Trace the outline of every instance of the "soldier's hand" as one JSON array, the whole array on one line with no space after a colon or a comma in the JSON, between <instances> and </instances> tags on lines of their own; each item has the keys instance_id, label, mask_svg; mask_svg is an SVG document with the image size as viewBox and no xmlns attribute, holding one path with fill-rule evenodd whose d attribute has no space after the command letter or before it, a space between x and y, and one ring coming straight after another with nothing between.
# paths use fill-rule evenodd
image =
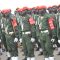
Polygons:
<instances>
[{"instance_id":1,"label":"soldier's hand","mask_svg":"<svg viewBox=\"0 0 60 60\"><path fill-rule=\"evenodd\" d=\"M0 38L0 42L1 44L1 40Z\"/></svg>"},{"instance_id":2,"label":"soldier's hand","mask_svg":"<svg viewBox=\"0 0 60 60\"><path fill-rule=\"evenodd\" d=\"M15 32L11 31L13 32L9 32L10 36L11 35Z\"/></svg>"},{"instance_id":3,"label":"soldier's hand","mask_svg":"<svg viewBox=\"0 0 60 60\"><path fill-rule=\"evenodd\" d=\"M55 40L56 39L51 39L51 42L54 42Z\"/></svg>"},{"instance_id":4,"label":"soldier's hand","mask_svg":"<svg viewBox=\"0 0 60 60\"><path fill-rule=\"evenodd\" d=\"M21 39L20 37L19 42L22 43L22 38Z\"/></svg>"},{"instance_id":5,"label":"soldier's hand","mask_svg":"<svg viewBox=\"0 0 60 60\"><path fill-rule=\"evenodd\" d=\"M15 37L14 42L18 42L18 38L16 38Z\"/></svg>"},{"instance_id":6,"label":"soldier's hand","mask_svg":"<svg viewBox=\"0 0 60 60\"><path fill-rule=\"evenodd\" d=\"M60 44L60 40L58 40L59 45Z\"/></svg>"},{"instance_id":7,"label":"soldier's hand","mask_svg":"<svg viewBox=\"0 0 60 60\"><path fill-rule=\"evenodd\" d=\"M33 38L31 38L31 42L35 42L35 39Z\"/></svg>"},{"instance_id":8,"label":"soldier's hand","mask_svg":"<svg viewBox=\"0 0 60 60\"><path fill-rule=\"evenodd\" d=\"M1 28L3 28L3 24L1 24Z\"/></svg>"}]
</instances>

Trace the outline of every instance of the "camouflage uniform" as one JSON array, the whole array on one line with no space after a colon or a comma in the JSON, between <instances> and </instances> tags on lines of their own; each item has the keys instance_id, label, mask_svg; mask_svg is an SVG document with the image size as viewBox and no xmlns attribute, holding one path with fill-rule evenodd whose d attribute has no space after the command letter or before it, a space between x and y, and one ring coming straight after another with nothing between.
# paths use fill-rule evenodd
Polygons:
<instances>
[{"instance_id":1,"label":"camouflage uniform","mask_svg":"<svg viewBox=\"0 0 60 60\"><path fill-rule=\"evenodd\" d=\"M17 39L16 35L15 31L16 33L15 28L17 25L16 21L15 23L15 18L13 14L11 14L11 10L9 9L5 9L7 10L2 10L2 14L5 20L5 25L4 23L5 27L5 34L6 40L7 48L10 54L8 54L10 58L11 56L11 60L18 60L18 56L17 43L18 39Z\"/></svg>"},{"instance_id":2,"label":"camouflage uniform","mask_svg":"<svg viewBox=\"0 0 60 60\"><path fill-rule=\"evenodd\" d=\"M29 14L27 14L27 12L26 12L27 10L25 10L26 8L23 8L23 11L20 10L18 9L17 11L19 11L19 12L21 15L19 15L20 16L20 19L21 21L20 20L21 28L22 28L22 44L23 44L23 49L24 49L25 58L26 58L26 60L35 60L35 58L34 58L34 48L33 48L33 45L31 41L31 38L32 38L32 33L33 31L32 30L34 30L32 29L33 28L32 25L31 26L29 22L30 15ZM22 19L22 20L21 19ZM22 24L21 23L22 23ZM31 28L32 27L32 28Z\"/></svg>"},{"instance_id":3,"label":"camouflage uniform","mask_svg":"<svg viewBox=\"0 0 60 60\"><path fill-rule=\"evenodd\" d=\"M39 25L39 28L40 28L40 41L41 41L41 45L43 50L43 54L44 54L45 60L54 60L54 57L53 57L53 47L51 42L51 38L50 35L49 35L50 31L54 30L54 25L53 25L53 21L52 20L53 20L52 16L49 14L46 13L46 7L45 6L42 6L40 7L41 9L40 9L40 14L42 15L40 16L41 17L40 25ZM50 21L52 21L52 23ZM51 24L50 23L51 23ZM51 25L52 24L52 25Z\"/></svg>"}]
</instances>

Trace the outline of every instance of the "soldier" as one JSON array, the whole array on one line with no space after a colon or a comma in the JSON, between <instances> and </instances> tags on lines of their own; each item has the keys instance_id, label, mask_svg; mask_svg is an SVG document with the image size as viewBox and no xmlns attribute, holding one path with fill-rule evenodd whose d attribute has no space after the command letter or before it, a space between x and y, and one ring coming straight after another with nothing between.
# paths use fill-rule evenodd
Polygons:
<instances>
[{"instance_id":1,"label":"soldier","mask_svg":"<svg viewBox=\"0 0 60 60\"><path fill-rule=\"evenodd\" d=\"M5 29L4 31L5 31L6 42L8 51L8 57L11 57L11 60L18 60L18 56L17 43L16 43L18 40L17 36L16 38L16 34L15 31L16 33L15 29L17 25L16 19L12 13L11 15L11 10L9 9L4 9L6 10L2 10L1 12L3 16L3 17L5 20L3 21L5 21L4 25ZM10 59L9 58L9 60L10 60Z\"/></svg>"},{"instance_id":2,"label":"soldier","mask_svg":"<svg viewBox=\"0 0 60 60\"><path fill-rule=\"evenodd\" d=\"M24 54L25 54L25 60L35 60L35 57L34 57L34 47L33 47L33 44L31 40L34 40L34 38L32 37L32 33L33 31L32 31L33 29L32 29L33 28L32 25L34 25L34 21L32 23L31 20L33 20L32 18L30 18L31 17L30 12L28 11L27 7L23 7L23 11L21 11L21 9L19 10L19 9L17 11L20 11L19 13L21 14L19 15L21 18L20 19L21 21L20 20L21 28L22 28L22 44L23 44ZM22 19L22 20L21 19ZM22 23L22 24L21 23ZM32 28L31 27L32 27Z\"/></svg>"},{"instance_id":3,"label":"soldier","mask_svg":"<svg viewBox=\"0 0 60 60\"><path fill-rule=\"evenodd\" d=\"M37 47L36 51L37 49L37 51L40 50L40 54L38 55L42 55L43 54L40 42L39 37L39 26L40 20L39 22L40 18L39 11L39 6L38 6L34 8L32 8L32 14L31 14L35 21L35 29L34 36Z\"/></svg>"},{"instance_id":4,"label":"soldier","mask_svg":"<svg viewBox=\"0 0 60 60\"><path fill-rule=\"evenodd\" d=\"M53 48L58 46L56 45L58 40L57 33L57 6L53 6L48 8L49 12L49 14L53 15L54 18L55 30L49 33L52 33L50 35L52 39L51 40L53 43Z\"/></svg>"},{"instance_id":5,"label":"soldier","mask_svg":"<svg viewBox=\"0 0 60 60\"><path fill-rule=\"evenodd\" d=\"M57 11L58 9L57 18L57 31L58 43L57 42L58 50L58 55L60 55L60 5L58 5Z\"/></svg>"},{"instance_id":6,"label":"soldier","mask_svg":"<svg viewBox=\"0 0 60 60\"><path fill-rule=\"evenodd\" d=\"M1 21L2 15L0 10L0 53L2 56L2 30L1 25Z\"/></svg>"},{"instance_id":7,"label":"soldier","mask_svg":"<svg viewBox=\"0 0 60 60\"><path fill-rule=\"evenodd\" d=\"M51 42L51 38L49 34L50 32L51 31L55 29L55 27L53 23L54 18L52 17L53 16L47 13L46 12L46 6L41 6L39 12L40 10L41 17L40 15L41 19L39 27L40 29L40 37L41 45L43 49L43 53L45 58L43 59L48 60L54 60L53 51L53 47Z\"/></svg>"},{"instance_id":8,"label":"soldier","mask_svg":"<svg viewBox=\"0 0 60 60\"><path fill-rule=\"evenodd\" d=\"M3 14L1 20L0 20L0 23L1 23L1 30L2 30L2 41L5 48L5 49L7 53L7 56L8 57L7 60L9 60L10 59L10 55L7 48L7 49L6 38L5 38L5 31L4 30L5 30L4 24L5 25L5 21L6 19L4 19ZM1 11L2 12L2 11ZM2 13L1 14L2 14Z\"/></svg>"},{"instance_id":9,"label":"soldier","mask_svg":"<svg viewBox=\"0 0 60 60\"><path fill-rule=\"evenodd\" d=\"M18 33L18 38L21 44L22 44L22 30L21 26L23 18L22 20L21 11L22 13L23 9L17 8L15 12L15 14L18 24L18 31L19 35Z\"/></svg>"}]
</instances>

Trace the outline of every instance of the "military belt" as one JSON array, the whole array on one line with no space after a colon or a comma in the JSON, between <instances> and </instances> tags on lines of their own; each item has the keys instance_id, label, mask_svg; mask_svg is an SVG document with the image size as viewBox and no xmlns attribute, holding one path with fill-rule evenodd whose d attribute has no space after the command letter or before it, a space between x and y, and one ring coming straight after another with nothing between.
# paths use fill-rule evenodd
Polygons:
<instances>
[{"instance_id":1,"label":"military belt","mask_svg":"<svg viewBox=\"0 0 60 60\"><path fill-rule=\"evenodd\" d=\"M41 31L41 33L49 33L49 31L47 30L43 30L45 31Z\"/></svg>"},{"instance_id":2,"label":"military belt","mask_svg":"<svg viewBox=\"0 0 60 60\"><path fill-rule=\"evenodd\" d=\"M7 34L11 35L15 32L12 31Z\"/></svg>"},{"instance_id":3,"label":"military belt","mask_svg":"<svg viewBox=\"0 0 60 60\"><path fill-rule=\"evenodd\" d=\"M31 34L31 32L29 31L25 32L22 32L22 34Z\"/></svg>"}]
</instances>

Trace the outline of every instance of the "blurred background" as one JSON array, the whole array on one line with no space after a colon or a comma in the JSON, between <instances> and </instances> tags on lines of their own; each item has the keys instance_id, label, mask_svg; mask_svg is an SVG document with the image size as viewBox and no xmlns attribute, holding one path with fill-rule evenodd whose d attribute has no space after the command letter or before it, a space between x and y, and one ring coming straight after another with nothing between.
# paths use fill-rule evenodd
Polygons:
<instances>
[{"instance_id":1,"label":"blurred background","mask_svg":"<svg viewBox=\"0 0 60 60\"><path fill-rule=\"evenodd\" d=\"M55 5L59 5L60 4L60 0L0 0L0 10L9 8L12 9L12 14L14 10L18 7L23 8L21 7L27 6L28 7L32 7L37 6L44 5L48 7L49 6Z\"/></svg>"}]
</instances>

